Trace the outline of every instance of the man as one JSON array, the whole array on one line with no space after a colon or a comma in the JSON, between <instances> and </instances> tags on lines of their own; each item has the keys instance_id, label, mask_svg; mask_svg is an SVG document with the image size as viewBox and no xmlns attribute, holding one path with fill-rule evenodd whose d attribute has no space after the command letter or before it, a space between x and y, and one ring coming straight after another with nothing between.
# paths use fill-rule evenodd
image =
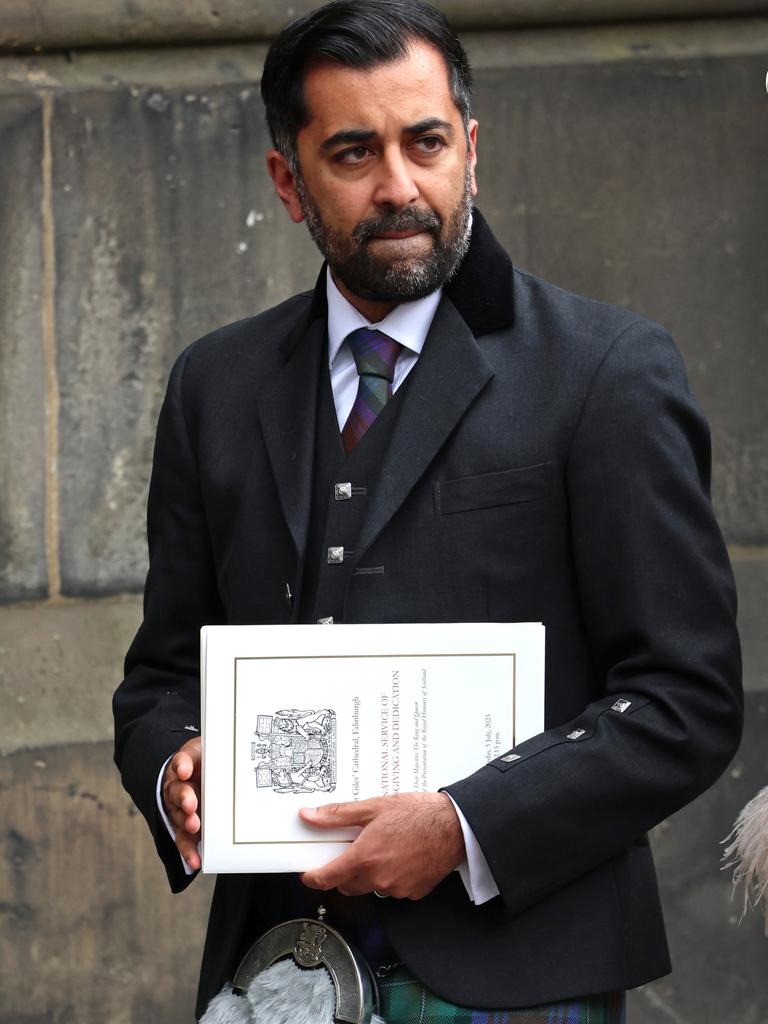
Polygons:
<instances>
[{"instance_id":1,"label":"man","mask_svg":"<svg viewBox=\"0 0 768 1024\"><path fill-rule=\"evenodd\" d=\"M147 818L175 892L198 867L200 744L187 730L199 730L198 629L204 623L542 620L547 628L546 731L438 794L407 794L302 813L314 826L361 825L359 837L337 861L302 876L221 876L216 886L202 971L198 1013L231 976L242 954L263 930L296 913L313 913L318 891L376 965L401 961L401 981L418 987L421 1014L428 1003L498 1011L503 1021L540 1019L515 1010L535 1005L597 1021L621 1020L622 992L670 969L646 831L713 783L733 755L740 733L739 660L732 577L708 499L709 453L707 428L687 389L680 359L664 331L634 314L576 297L514 269L473 203L478 125L470 113L470 72L461 46L438 14L419 0L339 0L289 25L271 47L261 83L274 145L266 161L277 192L294 223L304 220L327 261L314 290L200 340L177 361L160 418L149 504L150 563L143 624L126 659L126 679L115 697L118 761L126 786Z\"/></svg>"}]
</instances>

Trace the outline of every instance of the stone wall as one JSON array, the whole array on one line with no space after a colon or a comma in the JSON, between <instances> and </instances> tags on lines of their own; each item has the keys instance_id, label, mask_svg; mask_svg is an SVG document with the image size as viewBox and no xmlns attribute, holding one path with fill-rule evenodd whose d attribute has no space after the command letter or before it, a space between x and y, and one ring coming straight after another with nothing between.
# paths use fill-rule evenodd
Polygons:
<instances>
[{"instance_id":1,"label":"stone wall","mask_svg":"<svg viewBox=\"0 0 768 1024\"><path fill-rule=\"evenodd\" d=\"M154 427L170 362L186 343L211 328L270 305L312 282L319 260L302 229L288 224L262 169L267 140L257 88L264 44L241 42L196 48L111 49L0 58L0 643L0 1024L44 1022L175 1024L190 1020L210 880L200 880L182 897L169 896L143 824L122 792L111 762L109 702L124 651L140 618L140 590L146 565L143 517ZM518 264L570 288L635 308L670 327L684 353L693 387L713 425L714 500L731 552L740 592L748 714L744 745L728 773L712 790L658 829L654 840L676 971L630 997L635 1024L731 1021L752 1024L768 1018L764 936L756 914L737 927L740 907L731 904L728 878L718 870L719 845L739 807L767 780L768 665L763 612L768 600L768 446L765 411L768 252L763 241L768 214L765 74L768 64L768 3L728 5L752 17L509 29L532 5L478 5L474 32L470 5L460 5L476 73L480 135L479 204ZM2 17L20 47L44 38L19 26L65 25L64 5L12 4ZM713 14L724 4L640 4L633 13ZM595 19L611 5L561 3L559 20ZM110 41L65 34L45 37L46 47ZM539 22L555 22L557 4L541 3ZM261 5L268 29L281 17L275 4Z\"/></svg>"},{"instance_id":2,"label":"stone wall","mask_svg":"<svg viewBox=\"0 0 768 1024\"><path fill-rule=\"evenodd\" d=\"M92 0L4 0L0 34L0 51L35 52L99 46L208 43L271 38L288 19L302 15L317 6L313 0L295 0L287 7L265 0L99 0L97 8ZM436 4L458 30L502 30L514 27L632 21L659 18L695 18L765 13L766 0L584 0L436 0Z\"/></svg>"}]
</instances>

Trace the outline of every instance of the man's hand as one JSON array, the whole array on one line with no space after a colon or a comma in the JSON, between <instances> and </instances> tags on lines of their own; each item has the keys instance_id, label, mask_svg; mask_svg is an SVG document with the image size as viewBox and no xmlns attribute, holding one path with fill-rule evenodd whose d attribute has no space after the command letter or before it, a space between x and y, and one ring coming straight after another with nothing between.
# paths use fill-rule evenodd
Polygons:
<instances>
[{"instance_id":1,"label":"man's hand","mask_svg":"<svg viewBox=\"0 0 768 1024\"><path fill-rule=\"evenodd\" d=\"M198 870L202 864L197 849L201 824L199 813L200 807L201 765L201 739L197 737L186 742L169 761L164 774L162 785L162 796L166 811L176 831L176 844L179 852L191 869Z\"/></svg>"},{"instance_id":2,"label":"man's hand","mask_svg":"<svg viewBox=\"0 0 768 1024\"><path fill-rule=\"evenodd\" d=\"M380 894L416 900L425 896L464 859L465 852L461 825L450 798L445 793L407 793L355 802L331 804L314 809L304 808L299 812L303 821L314 826L331 828L362 826L362 831L344 853L323 867L304 873L300 880L309 888L324 890L336 888L345 895L358 895L375 891Z\"/></svg>"}]
</instances>

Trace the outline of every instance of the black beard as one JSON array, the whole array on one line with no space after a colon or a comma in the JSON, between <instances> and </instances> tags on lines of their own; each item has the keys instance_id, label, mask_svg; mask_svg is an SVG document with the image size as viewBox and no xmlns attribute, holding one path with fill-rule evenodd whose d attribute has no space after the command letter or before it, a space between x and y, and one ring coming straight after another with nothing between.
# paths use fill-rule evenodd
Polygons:
<instances>
[{"instance_id":1,"label":"black beard","mask_svg":"<svg viewBox=\"0 0 768 1024\"><path fill-rule=\"evenodd\" d=\"M431 294L449 280L459 267L469 247L472 203L471 180L468 166L461 200L452 212L446 226L441 218L433 211L409 207L398 213L383 213L378 217L360 222L350 236L324 223L317 206L300 177L296 179L298 196L310 234L336 276L352 294L369 301L398 303L416 300ZM432 237L431 251L408 257L378 257L368 248L370 240L384 233L414 230L424 231Z\"/></svg>"}]
</instances>

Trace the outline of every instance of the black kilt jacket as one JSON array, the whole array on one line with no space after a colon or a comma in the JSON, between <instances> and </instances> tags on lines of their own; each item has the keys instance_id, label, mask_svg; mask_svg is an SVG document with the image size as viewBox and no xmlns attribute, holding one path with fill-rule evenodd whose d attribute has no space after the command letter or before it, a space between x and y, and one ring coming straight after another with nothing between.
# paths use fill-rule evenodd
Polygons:
<instances>
[{"instance_id":1,"label":"black kilt jacket","mask_svg":"<svg viewBox=\"0 0 768 1024\"><path fill-rule=\"evenodd\" d=\"M475 908L454 873L421 901L387 899L379 905L388 937L402 960L433 990L453 1002L481 1007L516 1007L641 984L668 971L669 962L647 830L712 785L734 754L741 731L740 666L732 573L709 500L710 454L708 428L687 387L682 361L665 330L635 314L574 295L516 269L476 211L470 252L444 294L418 363L409 377L353 559L344 560L343 622L543 621L547 635L545 732L517 746L515 761L496 760L447 787L473 827L501 894ZM158 427L148 509L149 562L144 621L127 655L125 677L115 696L116 758L126 788L147 819L174 892L190 883L155 806L159 767L199 723L199 629L203 624L283 623L297 619L286 603L286 583L300 595L310 516L317 383L327 346L323 275L317 287L257 316L215 331L186 349L173 368ZM228 875L217 881L202 969L198 1014L231 974L274 876ZM385 574L355 572L367 565L387 567Z\"/></svg>"}]
</instances>

